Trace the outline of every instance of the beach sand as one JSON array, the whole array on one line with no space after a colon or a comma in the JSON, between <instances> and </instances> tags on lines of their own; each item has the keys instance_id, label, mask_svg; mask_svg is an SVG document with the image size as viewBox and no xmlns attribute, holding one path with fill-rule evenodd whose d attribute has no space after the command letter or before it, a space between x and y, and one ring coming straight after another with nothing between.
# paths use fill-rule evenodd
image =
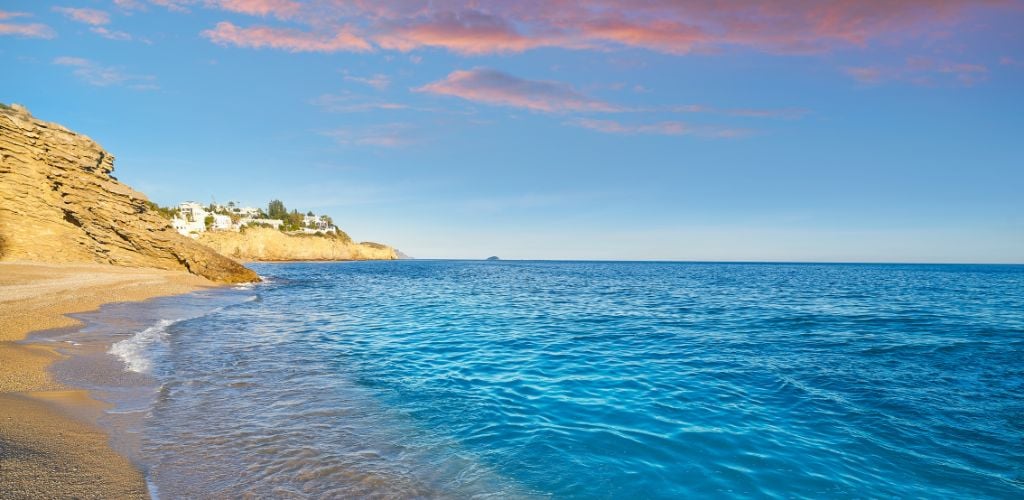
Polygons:
<instances>
[{"instance_id":1,"label":"beach sand","mask_svg":"<svg viewBox=\"0 0 1024 500\"><path fill-rule=\"evenodd\" d=\"M0 498L144 498L148 496L143 476L128 460L114 452L108 444L108 437L90 422L103 411L103 404L92 399L83 391L60 386L48 375L47 366L62 356L45 345L16 344L34 331L77 326L79 322L64 314L94 310L106 303L144 300L155 297L185 293L214 284L202 278L180 272L86 264L0 263Z\"/></svg>"}]
</instances>

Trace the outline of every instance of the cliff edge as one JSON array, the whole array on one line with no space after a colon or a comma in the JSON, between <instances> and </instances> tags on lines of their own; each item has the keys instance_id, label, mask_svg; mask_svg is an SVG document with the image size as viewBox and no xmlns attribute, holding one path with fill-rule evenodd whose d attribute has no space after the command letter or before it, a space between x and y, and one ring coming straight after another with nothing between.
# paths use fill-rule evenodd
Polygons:
<instances>
[{"instance_id":1,"label":"cliff edge","mask_svg":"<svg viewBox=\"0 0 1024 500\"><path fill-rule=\"evenodd\" d=\"M114 158L91 139L58 125L35 119L24 107L0 105L0 260L22 260L44 262L95 262L126 266L188 271L214 281L232 283L259 281L256 273L211 249L178 234L167 221L150 209L147 198L111 176Z\"/></svg>"},{"instance_id":2,"label":"cliff edge","mask_svg":"<svg viewBox=\"0 0 1024 500\"><path fill-rule=\"evenodd\" d=\"M267 228L246 228L241 232L205 232L200 235L198 241L225 255L245 261L346 260L392 260L397 259L396 251L391 247L375 243L357 243L328 236L304 235L288 235L276 230Z\"/></svg>"}]
</instances>

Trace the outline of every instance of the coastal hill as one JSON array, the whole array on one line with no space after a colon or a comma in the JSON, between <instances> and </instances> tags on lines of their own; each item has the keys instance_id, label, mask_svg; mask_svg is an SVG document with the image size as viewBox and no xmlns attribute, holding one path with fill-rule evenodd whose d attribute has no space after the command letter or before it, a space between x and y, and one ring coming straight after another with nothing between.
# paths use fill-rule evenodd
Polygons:
<instances>
[{"instance_id":1,"label":"coastal hill","mask_svg":"<svg viewBox=\"0 0 1024 500\"><path fill-rule=\"evenodd\" d=\"M256 273L209 248L177 233L156 211L144 195L121 183L112 176L114 157L89 138L58 125L35 119L24 107L0 105L0 261L86 262L187 271L214 281L231 283L259 281Z\"/></svg>"},{"instance_id":2,"label":"coastal hill","mask_svg":"<svg viewBox=\"0 0 1024 500\"><path fill-rule=\"evenodd\" d=\"M291 235L271 228L251 227L238 232L224 231L213 231L200 233L198 241L225 255L244 261L336 260L393 260L398 258L395 249L389 246L371 242L355 243L345 236L319 235Z\"/></svg>"}]
</instances>

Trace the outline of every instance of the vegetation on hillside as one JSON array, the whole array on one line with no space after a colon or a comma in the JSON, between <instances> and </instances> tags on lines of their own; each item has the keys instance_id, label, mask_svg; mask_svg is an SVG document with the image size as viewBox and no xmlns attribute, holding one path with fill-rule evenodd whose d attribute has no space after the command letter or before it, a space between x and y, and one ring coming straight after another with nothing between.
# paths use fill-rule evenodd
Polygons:
<instances>
[{"instance_id":1,"label":"vegetation on hillside","mask_svg":"<svg viewBox=\"0 0 1024 500\"><path fill-rule=\"evenodd\" d=\"M315 216L313 211L308 211L304 214L295 209L289 211L281 200L275 199L269 202L266 211L258 209L257 218L283 221L279 229L283 232L290 233L298 232L312 227L305 225L305 216ZM335 227L333 219L327 215L320 215L318 219L327 223L328 227L334 227L333 231L318 231L308 236L315 236L329 237L348 243L353 241L349 235L339 228ZM225 215L230 217L233 223L238 223L241 219L240 215L231 210L236 207L235 202L228 202L226 206L219 206L212 203L204 208L211 214ZM180 210L177 206L171 207L164 207L150 201L145 201L148 208L156 212L167 220L174 218L180 214ZM246 226L274 228L271 224L255 222L250 222ZM211 215L204 220L207 229L211 228L214 219Z\"/></svg>"},{"instance_id":2,"label":"vegetation on hillside","mask_svg":"<svg viewBox=\"0 0 1024 500\"><path fill-rule=\"evenodd\" d=\"M145 203L150 210L153 210L166 219L170 220L176 216L180 213L179 207L164 207L146 199Z\"/></svg>"}]
</instances>

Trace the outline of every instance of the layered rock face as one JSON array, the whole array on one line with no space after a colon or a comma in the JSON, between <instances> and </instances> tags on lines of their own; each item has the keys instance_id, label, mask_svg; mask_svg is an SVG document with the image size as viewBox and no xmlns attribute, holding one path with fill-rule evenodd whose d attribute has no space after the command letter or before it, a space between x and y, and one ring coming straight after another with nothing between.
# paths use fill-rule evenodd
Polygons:
<instances>
[{"instance_id":1,"label":"layered rock face","mask_svg":"<svg viewBox=\"0 0 1024 500\"><path fill-rule=\"evenodd\" d=\"M297 236L287 235L273 229L265 228L247 228L242 232L210 232L202 233L198 240L224 255L230 256L241 260L264 261L323 260L392 260L397 259L396 251L391 247L373 243L362 243L348 242L329 237L313 236Z\"/></svg>"},{"instance_id":2,"label":"layered rock face","mask_svg":"<svg viewBox=\"0 0 1024 500\"><path fill-rule=\"evenodd\" d=\"M91 139L55 124L36 119L20 106L8 107L0 105L0 260L22 260L46 262L97 262L123 266L186 270L215 281L231 283L259 281L254 272L206 247L178 234L167 221L149 208L144 195L119 182L111 176L114 158Z\"/></svg>"}]
</instances>

